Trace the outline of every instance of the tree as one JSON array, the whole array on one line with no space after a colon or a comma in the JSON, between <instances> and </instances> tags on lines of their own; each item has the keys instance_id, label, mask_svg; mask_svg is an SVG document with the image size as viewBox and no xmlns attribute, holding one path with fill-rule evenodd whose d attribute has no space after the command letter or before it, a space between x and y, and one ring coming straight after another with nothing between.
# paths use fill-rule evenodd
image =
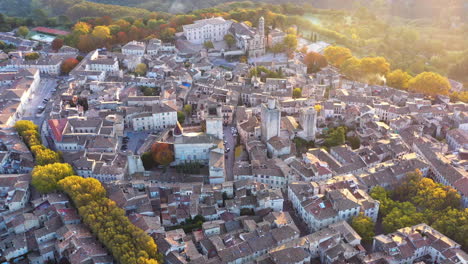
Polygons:
<instances>
[{"instance_id":1,"label":"tree","mask_svg":"<svg viewBox=\"0 0 468 264\"><path fill-rule=\"evenodd\" d=\"M58 187L57 183L62 179L66 177L70 176L74 174L73 168L69 164L65 163L55 163L42 166L37 166L33 169L32 174L32 184L39 192L44 193L48 193L56 190Z\"/></svg>"},{"instance_id":2,"label":"tree","mask_svg":"<svg viewBox=\"0 0 468 264\"><path fill-rule=\"evenodd\" d=\"M229 48L231 48L235 45L236 41L233 35L229 34L226 34L224 37L224 41L225 41Z\"/></svg>"},{"instance_id":3,"label":"tree","mask_svg":"<svg viewBox=\"0 0 468 264\"><path fill-rule=\"evenodd\" d=\"M34 155L36 159L36 164L41 165L45 165L60 162L61 160L59 153L55 152L50 149L49 149L42 145L34 145L32 146L31 147L31 151Z\"/></svg>"},{"instance_id":4,"label":"tree","mask_svg":"<svg viewBox=\"0 0 468 264\"><path fill-rule=\"evenodd\" d=\"M61 72L65 74L67 74L77 66L79 62L77 59L73 58L69 58L65 60L64 60L61 66Z\"/></svg>"},{"instance_id":5,"label":"tree","mask_svg":"<svg viewBox=\"0 0 468 264\"><path fill-rule=\"evenodd\" d=\"M385 233L390 233L394 232L398 229L405 227L412 226L424 222L424 216L422 213L418 212L415 206L409 202L404 202L402 203L398 203L397 206L392 209L389 214L384 217L382 222Z\"/></svg>"},{"instance_id":6,"label":"tree","mask_svg":"<svg viewBox=\"0 0 468 264\"><path fill-rule=\"evenodd\" d=\"M188 104L187 103L184 107L184 111L188 114L186 115L191 115L192 111L192 105Z\"/></svg>"},{"instance_id":7,"label":"tree","mask_svg":"<svg viewBox=\"0 0 468 264\"><path fill-rule=\"evenodd\" d=\"M354 230L361 236L364 241L368 242L372 241L373 238L375 234L374 232L375 224L370 217L364 216L362 212L357 216L352 218L351 225Z\"/></svg>"},{"instance_id":8,"label":"tree","mask_svg":"<svg viewBox=\"0 0 468 264\"><path fill-rule=\"evenodd\" d=\"M284 51L285 47L283 43L276 43L271 49L271 50L276 57L276 54L280 53Z\"/></svg>"},{"instance_id":9,"label":"tree","mask_svg":"<svg viewBox=\"0 0 468 264\"><path fill-rule=\"evenodd\" d=\"M329 147L337 146L342 145L345 143L346 128L342 126L339 126L341 127L334 128L329 131L325 139L324 146Z\"/></svg>"},{"instance_id":10,"label":"tree","mask_svg":"<svg viewBox=\"0 0 468 264\"><path fill-rule=\"evenodd\" d=\"M156 163L160 165L166 166L170 164L170 163L174 161L174 154L171 148L173 148L169 144L161 142L157 142L152 145L152 146L151 150L153 158Z\"/></svg>"},{"instance_id":11,"label":"tree","mask_svg":"<svg viewBox=\"0 0 468 264\"><path fill-rule=\"evenodd\" d=\"M387 74L390 70L390 65L385 58L381 57L366 57L361 60L361 62L362 72L367 75L370 74L375 74L383 76L383 75Z\"/></svg>"},{"instance_id":12,"label":"tree","mask_svg":"<svg viewBox=\"0 0 468 264\"><path fill-rule=\"evenodd\" d=\"M322 68L328 66L328 63L325 57L319 53L315 52L310 52L308 53L307 53L304 59L304 63L307 65L309 74L310 73L313 73L318 71Z\"/></svg>"},{"instance_id":13,"label":"tree","mask_svg":"<svg viewBox=\"0 0 468 264\"><path fill-rule=\"evenodd\" d=\"M397 69L387 74L386 79L386 84L391 87L404 90L408 90L409 81L411 80L412 76L406 72L402 71L401 69Z\"/></svg>"},{"instance_id":14,"label":"tree","mask_svg":"<svg viewBox=\"0 0 468 264\"><path fill-rule=\"evenodd\" d=\"M297 48L298 43L297 36L293 34L287 34L283 41L284 46L286 49L289 55L291 55L293 51Z\"/></svg>"},{"instance_id":15,"label":"tree","mask_svg":"<svg viewBox=\"0 0 468 264\"><path fill-rule=\"evenodd\" d=\"M214 45L212 41L205 41L203 44L204 48L207 49L213 49L214 47Z\"/></svg>"},{"instance_id":16,"label":"tree","mask_svg":"<svg viewBox=\"0 0 468 264\"><path fill-rule=\"evenodd\" d=\"M293 91L293 96L291 97L296 98L301 98L302 96L302 89L300 88L294 88Z\"/></svg>"},{"instance_id":17,"label":"tree","mask_svg":"<svg viewBox=\"0 0 468 264\"><path fill-rule=\"evenodd\" d=\"M156 165L151 152L146 152L142 154L141 158L143 165L145 169L146 170L150 170Z\"/></svg>"},{"instance_id":18,"label":"tree","mask_svg":"<svg viewBox=\"0 0 468 264\"><path fill-rule=\"evenodd\" d=\"M29 29L25 26L22 26L20 27L19 27L17 32L20 37L21 35L24 39L29 33Z\"/></svg>"},{"instance_id":19,"label":"tree","mask_svg":"<svg viewBox=\"0 0 468 264\"><path fill-rule=\"evenodd\" d=\"M414 92L421 93L433 96L438 95L448 95L450 87L449 81L444 77L436 73L430 72L423 72L413 78L409 82L409 91Z\"/></svg>"},{"instance_id":20,"label":"tree","mask_svg":"<svg viewBox=\"0 0 468 264\"><path fill-rule=\"evenodd\" d=\"M93 39L88 35L80 35L79 38L77 45L77 47L80 51L85 52L89 52L95 49L96 48L96 44L95 44Z\"/></svg>"},{"instance_id":21,"label":"tree","mask_svg":"<svg viewBox=\"0 0 468 264\"><path fill-rule=\"evenodd\" d=\"M465 52L462 59L457 63L451 66L449 70L448 75L449 77L460 81L464 81L468 82L468 78L467 74L468 70L468 51L466 52Z\"/></svg>"},{"instance_id":22,"label":"tree","mask_svg":"<svg viewBox=\"0 0 468 264\"><path fill-rule=\"evenodd\" d=\"M322 105L318 104L317 103L314 107L314 108L317 113L321 113L320 112L322 109Z\"/></svg>"},{"instance_id":23,"label":"tree","mask_svg":"<svg viewBox=\"0 0 468 264\"><path fill-rule=\"evenodd\" d=\"M330 46L325 49L324 54L324 55L328 62L337 67L341 67L342 64L348 59L352 57L352 55L351 51L347 48L336 46Z\"/></svg>"},{"instance_id":24,"label":"tree","mask_svg":"<svg viewBox=\"0 0 468 264\"><path fill-rule=\"evenodd\" d=\"M184 123L186 116L185 118L185 113L182 111L177 111L177 118L179 123L182 124Z\"/></svg>"},{"instance_id":25,"label":"tree","mask_svg":"<svg viewBox=\"0 0 468 264\"><path fill-rule=\"evenodd\" d=\"M361 141L360 143L360 138L356 136L350 136L352 137L348 137L348 140L352 149L355 150L353 149L358 149L360 147Z\"/></svg>"},{"instance_id":26,"label":"tree","mask_svg":"<svg viewBox=\"0 0 468 264\"><path fill-rule=\"evenodd\" d=\"M38 126L33 123L32 121L26 120L20 120L15 123L14 127L18 133L19 133L22 137L24 132L29 130L33 130L37 131L38 130Z\"/></svg>"},{"instance_id":27,"label":"tree","mask_svg":"<svg viewBox=\"0 0 468 264\"><path fill-rule=\"evenodd\" d=\"M117 42L123 44L123 43L127 43L128 41L128 37L126 33L124 32L118 32L116 36L117 40Z\"/></svg>"},{"instance_id":28,"label":"tree","mask_svg":"<svg viewBox=\"0 0 468 264\"><path fill-rule=\"evenodd\" d=\"M146 75L147 69L147 65L145 63L141 63L137 65L135 69L135 73L139 76L142 76Z\"/></svg>"},{"instance_id":29,"label":"tree","mask_svg":"<svg viewBox=\"0 0 468 264\"><path fill-rule=\"evenodd\" d=\"M159 37L163 42L170 42L174 40L175 32L176 34L176 29L172 28L165 28L160 32Z\"/></svg>"},{"instance_id":30,"label":"tree","mask_svg":"<svg viewBox=\"0 0 468 264\"><path fill-rule=\"evenodd\" d=\"M92 34L92 36L99 39L104 40L110 38L110 31L109 27L105 26L97 26L93 29Z\"/></svg>"},{"instance_id":31,"label":"tree","mask_svg":"<svg viewBox=\"0 0 468 264\"><path fill-rule=\"evenodd\" d=\"M31 53L27 53L25 56L25 59L28 60L36 60L40 57L39 53L35 52L29 52Z\"/></svg>"},{"instance_id":32,"label":"tree","mask_svg":"<svg viewBox=\"0 0 468 264\"><path fill-rule=\"evenodd\" d=\"M355 57L351 57L345 61L341 64L341 69L342 73L346 75L348 77L353 79L354 80L358 80L365 74L362 70L361 60Z\"/></svg>"},{"instance_id":33,"label":"tree","mask_svg":"<svg viewBox=\"0 0 468 264\"><path fill-rule=\"evenodd\" d=\"M92 28L90 24L83 22L78 22L74 25L73 29L73 33L75 33L81 35L85 35L91 32L91 28Z\"/></svg>"},{"instance_id":34,"label":"tree","mask_svg":"<svg viewBox=\"0 0 468 264\"><path fill-rule=\"evenodd\" d=\"M51 48L55 51L57 51L63 46L64 42L64 40L60 38L56 38L52 41L51 46Z\"/></svg>"},{"instance_id":35,"label":"tree","mask_svg":"<svg viewBox=\"0 0 468 264\"><path fill-rule=\"evenodd\" d=\"M468 91L464 91L460 92L454 92L450 94L450 98L452 102L456 102L460 101L464 103L468 103Z\"/></svg>"}]
</instances>

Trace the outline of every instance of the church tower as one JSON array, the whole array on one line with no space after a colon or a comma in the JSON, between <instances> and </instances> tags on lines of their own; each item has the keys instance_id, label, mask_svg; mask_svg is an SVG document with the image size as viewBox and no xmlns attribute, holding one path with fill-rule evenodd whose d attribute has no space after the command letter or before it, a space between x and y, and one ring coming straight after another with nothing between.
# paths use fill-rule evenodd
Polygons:
<instances>
[{"instance_id":1,"label":"church tower","mask_svg":"<svg viewBox=\"0 0 468 264\"><path fill-rule=\"evenodd\" d=\"M261 109L261 137L264 142L266 142L271 138L280 135L281 111L278 107L278 102L273 98L269 98L267 104L262 104Z\"/></svg>"},{"instance_id":2,"label":"church tower","mask_svg":"<svg viewBox=\"0 0 468 264\"><path fill-rule=\"evenodd\" d=\"M265 24L264 26L265 22L263 16L259 18L258 29L258 31L259 35L264 37L265 36L265 32L264 30Z\"/></svg>"},{"instance_id":3,"label":"church tower","mask_svg":"<svg viewBox=\"0 0 468 264\"><path fill-rule=\"evenodd\" d=\"M303 129L303 131L300 136L306 139L307 140L315 140L315 136L317 127L317 112L314 107L307 107L309 108L305 108L301 109L300 115L300 119L299 121Z\"/></svg>"}]
</instances>

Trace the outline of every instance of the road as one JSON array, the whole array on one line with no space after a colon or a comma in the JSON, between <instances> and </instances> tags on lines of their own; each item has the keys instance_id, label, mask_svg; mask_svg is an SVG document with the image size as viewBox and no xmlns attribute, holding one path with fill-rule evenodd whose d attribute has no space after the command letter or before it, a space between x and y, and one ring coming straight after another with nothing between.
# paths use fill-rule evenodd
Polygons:
<instances>
[{"instance_id":1,"label":"road","mask_svg":"<svg viewBox=\"0 0 468 264\"><path fill-rule=\"evenodd\" d=\"M232 135L231 130L231 126L225 126L224 129L224 137L227 142L227 143L224 148L230 148L231 150L226 154L228 157L225 161L225 167L226 181L233 181L234 179L233 171L234 163L234 159L235 147L237 139Z\"/></svg>"},{"instance_id":2,"label":"road","mask_svg":"<svg viewBox=\"0 0 468 264\"><path fill-rule=\"evenodd\" d=\"M289 212L295 224L298 228L300 232L300 237L310 234L308 227L305 222L302 221L302 220L297 214L294 209L290 200L286 200L286 198L283 205L283 211L285 212ZM286 193L282 195L285 197L287 197Z\"/></svg>"},{"instance_id":3,"label":"road","mask_svg":"<svg viewBox=\"0 0 468 264\"><path fill-rule=\"evenodd\" d=\"M31 120L38 125L41 125L47 113L44 111L42 116L38 117L36 116L38 109L41 105L45 107L50 105L52 103L50 99L52 98L52 90L57 87L57 81L54 79L42 78L38 87L35 92L31 96L28 103L28 107L25 111L23 118ZM42 103L45 98L49 99L50 101L46 104Z\"/></svg>"}]
</instances>

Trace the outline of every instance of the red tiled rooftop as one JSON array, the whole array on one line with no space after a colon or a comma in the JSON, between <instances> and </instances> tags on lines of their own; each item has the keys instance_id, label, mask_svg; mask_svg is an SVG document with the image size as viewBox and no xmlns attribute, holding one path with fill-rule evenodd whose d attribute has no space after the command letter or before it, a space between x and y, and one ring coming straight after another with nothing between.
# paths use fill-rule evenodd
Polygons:
<instances>
[{"instance_id":1,"label":"red tiled rooftop","mask_svg":"<svg viewBox=\"0 0 468 264\"><path fill-rule=\"evenodd\" d=\"M59 35L68 35L69 33L68 31L60 30L44 27L37 27L32 30L34 31L48 34Z\"/></svg>"},{"instance_id":2,"label":"red tiled rooftop","mask_svg":"<svg viewBox=\"0 0 468 264\"><path fill-rule=\"evenodd\" d=\"M63 133L65 127L67 123L67 119L49 119L48 122L50 128L53 134L55 140L59 142L62 141Z\"/></svg>"}]
</instances>

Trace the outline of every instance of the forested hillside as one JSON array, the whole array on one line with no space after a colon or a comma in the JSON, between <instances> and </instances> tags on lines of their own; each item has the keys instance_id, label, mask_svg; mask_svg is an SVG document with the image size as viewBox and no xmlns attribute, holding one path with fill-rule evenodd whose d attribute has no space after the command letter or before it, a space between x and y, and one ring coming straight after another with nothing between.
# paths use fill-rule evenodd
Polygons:
<instances>
[{"instance_id":1,"label":"forested hillside","mask_svg":"<svg viewBox=\"0 0 468 264\"><path fill-rule=\"evenodd\" d=\"M109 27L110 37L105 41L106 46L122 43L129 40L151 37L158 37L166 41L171 41L175 32L181 31L182 25L191 23L195 20L206 17L219 16L240 21L248 21L255 26L259 17L263 15L267 27L277 27L285 30L294 25L298 27L299 36L309 38L347 47L359 58L367 56L381 56L387 59L394 69L400 69L414 76L425 71L437 72L463 82L468 82L466 71L468 67L468 24L462 20L468 16L457 16L459 7L468 0L448 0L446 8L440 8L440 14L429 19L409 19L397 16L381 16L389 7L379 0L362 0L370 3L366 6L358 5L349 10L336 10L315 8L308 4L276 4L249 1L223 3L209 8L199 9L183 14L174 15L169 13L138 8L96 3L83 0L19 0L24 4L16 9L12 7L17 0L2 0L0 4L0 8L18 14L27 10L29 14L14 18L1 18L7 23L0 23L0 30L7 31L21 25L33 26L42 25L71 29L77 20L84 21L92 27L103 25ZM99 41L92 44L89 38L74 34L65 39L66 44L76 46L81 42L87 50L103 44ZM140 2L135 0L111 0L115 3ZM327 5L337 4L342 0L332 0ZM394 1L394 3L411 2L407 1ZM319 0L315 0L316 4L320 5ZM441 6L435 2L434 6ZM418 0L412 0L413 4Z\"/></svg>"},{"instance_id":2,"label":"forested hillside","mask_svg":"<svg viewBox=\"0 0 468 264\"><path fill-rule=\"evenodd\" d=\"M468 12L468 0L449 0L445 1L435 0L395 0L391 1L379 0L311 0L307 1L303 0L256 0L255 2L271 3L276 4L288 3L299 4L308 4L320 9L339 9L350 10L354 9L358 6L365 6L374 12L384 15L400 16L401 17L414 19L423 18L438 18L443 17L448 18L456 16L468 21L468 16L464 15ZM0 12L4 13L11 16L22 16L29 15L35 8L43 8L43 3L53 6L54 12L61 14L76 4L78 11L84 11L89 10L90 4L86 1L102 4L108 4L139 8L154 11L176 13L185 13L200 9L212 7L221 4L231 2L230 0L2 0L0 3ZM141 10L116 9L117 13L125 13L142 12ZM100 5L96 5L97 9L106 7Z\"/></svg>"}]
</instances>

